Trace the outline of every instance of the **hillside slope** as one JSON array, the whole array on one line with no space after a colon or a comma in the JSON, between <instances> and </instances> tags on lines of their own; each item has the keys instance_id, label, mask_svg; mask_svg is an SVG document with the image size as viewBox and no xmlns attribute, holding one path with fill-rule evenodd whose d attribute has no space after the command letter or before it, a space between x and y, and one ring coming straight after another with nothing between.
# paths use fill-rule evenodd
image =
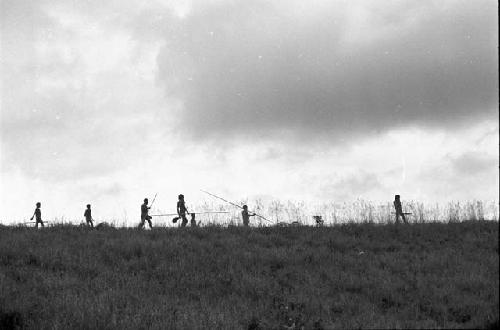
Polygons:
<instances>
[{"instance_id":1,"label":"hillside slope","mask_svg":"<svg viewBox=\"0 0 500 330\"><path fill-rule=\"evenodd\" d=\"M339 328L451 328L492 327L498 325L499 287L498 222L471 221L460 223L433 223L402 226L387 225L353 224L331 227L260 228L212 227L189 229L156 229L149 231L126 229L89 230L63 226L37 230L5 227L0 229L0 319L4 327L17 324L27 328L43 328L64 329L73 328L128 329L149 328L230 329Z\"/></svg>"}]
</instances>

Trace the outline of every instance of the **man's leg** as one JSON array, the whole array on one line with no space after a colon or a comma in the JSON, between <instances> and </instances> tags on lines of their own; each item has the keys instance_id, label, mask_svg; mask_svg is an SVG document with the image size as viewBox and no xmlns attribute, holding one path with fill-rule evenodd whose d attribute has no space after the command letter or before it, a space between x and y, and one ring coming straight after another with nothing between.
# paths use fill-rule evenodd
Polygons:
<instances>
[{"instance_id":1,"label":"man's leg","mask_svg":"<svg viewBox=\"0 0 500 330\"><path fill-rule=\"evenodd\" d=\"M141 221L138 226L139 229L142 229L145 223L145 219L141 218Z\"/></svg>"},{"instance_id":2,"label":"man's leg","mask_svg":"<svg viewBox=\"0 0 500 330\"><path fill-rule=\"evenodd\" d=\"M151 216L148 216L147 220L149 224L150 228L151 229L152 229L152 225Z\"/></svg>"},{"instance_id":3,"label":"man's leg","mask_svg":"<svg viewBox=\"0 0 500 330\"><path fill-rule=\"evenodd\" d=\"M403 213L401 214L403 222L406 224L408 223L404 214Z\"/></svg>"},{"instance_id":4,"label":"man's leg","mask_svg":"<svg viewBox=\"0 0 500 330\"><path fill-rule=\"evenodd\" d=\"M187 218L186 218L185 214L183 214L181 215L182 219L182 223L181 225L182 227L186 227L186 226L188 222Z\"/></svg>"},{"instance_id":5,"label":"man's leg","mask_svg":"<svg viewBox=\"0 0 500 330\"><path fill-rule=\"evenodd\" d=\"M394 223L399 224L399 217L400 215L397 211L396 214L396 222Z\"/></svg>"}]
</instances>

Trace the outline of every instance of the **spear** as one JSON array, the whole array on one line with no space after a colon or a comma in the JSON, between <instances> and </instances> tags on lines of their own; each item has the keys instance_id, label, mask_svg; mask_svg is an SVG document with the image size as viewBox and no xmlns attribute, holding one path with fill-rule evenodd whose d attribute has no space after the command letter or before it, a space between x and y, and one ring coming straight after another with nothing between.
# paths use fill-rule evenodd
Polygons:
<instances>
[{"instance_id":1,"label":"spear","mask_svg":"<svg viewBox=\"0 0 500 330\"><path fill-rule=\"evenodd\" d=\"M169 214L161 214L149 215L153 217L158 216L170 216L177 215L177 213L173 213Z\"/></svg>"},{"instance_id":2,"label":"spear","mask_svg":"<svg viewBox=\"0 0 500 330\"><path fill-rule=\"evenodd\" d=\"M205 211L203 212L192 212L190 213L201 214L226 214L230 212L226 211Z\"/></svg>"},{"instance_id":3,"label":"spear","mask_svg":"<svg viewBox=\"0 0 500 330\"><path fill-rule=\"evenodd\" d=\"M190 214L207 214L230 213L227 211L207 211L203 212L190 212ZM171 213L169 214L161 214L149 215L152 216L170 216L177 215L177 213Z\"/></svg>"},{"instance_id":4,"label":"spear","mask_svg":"<svg viewBox=\"0 0 500 330\"><path fill-rule=\"evenodd\" d=\"M206 191L200 189L200 191L201 191L205 193L221 200L228 203L241 209L243 209L243 207L237 204L227 200L223 198ZM259 217L266 221L271 222L271 221L261 215L258 214L254 212L252 212L254 215Z\"/></svg>"},{"instance_id":5,"label":"spear","mask_svg":"<svg viewBox=\"0 0 500 330\"><path fill-rule=\"evenodd\" d=\"M149 207L151 208L153 205L157 196L157 193L155 193L155 195L151 204Z\"/></svg>"}]
</instances>

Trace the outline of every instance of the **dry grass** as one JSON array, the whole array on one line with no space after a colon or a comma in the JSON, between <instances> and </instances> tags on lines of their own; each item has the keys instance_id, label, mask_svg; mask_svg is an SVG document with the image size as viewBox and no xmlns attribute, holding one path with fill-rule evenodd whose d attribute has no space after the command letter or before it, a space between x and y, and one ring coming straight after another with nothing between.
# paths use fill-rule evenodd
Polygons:
<instances>
[{"instance_id":1,"label":"dry grass","mask_svg":"<svg viewBox=\"0 0 500 330\"><path fill-rule=\"evenodd\" d=\"M273 225L280 222L290 223L297 221L305 225L314 225L312 215L322 215L326 225L332 225L346 223L391 223L395 222L394 208L391 202L380 204L360 199L353 202L337 203L320 203L316 205L308 204L302 201L265 201L259 199L255 200L241 200L240 205L247 204L256 212L266 217L270 222L257 218L252 219L254 225L262 226ZM403 211L412 213L408 218L410 223L439 222L457 222L473 220L488 220L499 221L499 204L495 201L477 201L479 200L456 202L450 202L444 205L436 204L429 205L421 202L409 200L411 201L403 201ZM222 204L213 204L205 203L195 208L201 210L231 210L230 215L212 215L203 217L202 223L226 225L232 224L236 225L241 223L240 209Z\"/></svg>"}]
</instances>

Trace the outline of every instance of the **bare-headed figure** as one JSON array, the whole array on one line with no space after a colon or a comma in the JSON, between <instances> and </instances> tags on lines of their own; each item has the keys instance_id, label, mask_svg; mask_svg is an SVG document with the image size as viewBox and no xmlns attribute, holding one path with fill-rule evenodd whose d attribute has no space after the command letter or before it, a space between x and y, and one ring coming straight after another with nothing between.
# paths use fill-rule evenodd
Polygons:
<instances>
[{"instance_id":1,"label":"bare-headed figure","mask_svg":"<svg viewBox=\"0 0 500 330\"><path fill-rule=\"evenodd\" d=\"M243 205L243 209L241 213L242 215L243 225L246 227L250 226L249 225L249 218L250 216L254 216L257 214L253 213L249 213L248 211L248 207L247 205Z\"/></svg>"},{"instance_id":2,"label":"bare-headed figure","mask_svg":"<svg viewBox=\"0 0 500 330\"><path fill-rule=\"evenodd\" d=\"M395 199L393 203L395 208L396 218L396 224L399 224L399 219L400 215L401 217L404 222L404 223L408 223L404 214L402 210L402 205L400 199L400 195L395 195Z\"/></svg>"},{"instance_id":3,"label":"bare-headed figure","mask_svg":"<svg viewBox=\"0 0 500 330\"><path fill-rule=\"evenodd\" d=\"M91 205L89 204L87 204L86 209L84 213L84 215L87 225L92 228L94 227L93 223L93 219L91 213Z\"/></svg>"},{"instance_id":4,"label":"bare-headed figure","mask_svg":"<svg viewBox=\"0 0 500 330\"><path fill-rule=\"evenodd\" d=\"M138 227L141 229L144 227L146 221L148 222L151 229L152 229L152 220L151 222L152 217L148 214L150 208L148 205L148 199L146 198L145 197L144 202L141 206L141 221Z\"/></svg>"},{"instance_id":5,"label":"bare-headed figure","mask_svg":"<svg viewBox=\"0 0 500 330\"><path fill-rule=\"evenodd\" d=\"M186 217L186 214L190 214L185 205L184 196L185 195L182 194L178 195L177 210L178 217L182 219L181 227L185 227L187 225L188 221Z\"/></svg>"},{"instance_id":6,"label":"bare-headed figure","mask_svg":"<svg viewBox=\"0 0 500 330\"><path fill-rule=\"evenodd\" d=\"M44 227L44 223L41 217L41 203L39 202L36 203L36 208L33 215L30 219L31 220L33 220L34 217L36 222L35 224L35 228L38 228L38 224L41 224L42 227Z\"/></svg>"}]
</instances>

